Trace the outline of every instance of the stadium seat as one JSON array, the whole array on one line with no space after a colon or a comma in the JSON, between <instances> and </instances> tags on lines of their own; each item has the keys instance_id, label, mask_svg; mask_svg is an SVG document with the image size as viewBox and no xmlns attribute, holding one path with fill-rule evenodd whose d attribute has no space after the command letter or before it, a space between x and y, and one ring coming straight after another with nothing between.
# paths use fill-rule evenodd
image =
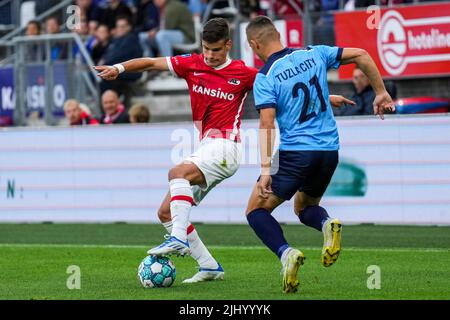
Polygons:
<instances>
[{"instance_id":1,"label":"stadium seat","mask_svg":"<svg viewBox=\"0 0 450 320\"><path fill-rule=\"evenodd\" d=\"M35 2L33 1L26 1L21 4L20 11L20 27L26 27L27 23L32 20L35 19L36 14L34 13L36 12L35 7Z\"/></svg>"},{"instance_id":2,"label":"stadium seat","mask_svg":"<svg viewBox=\"0 0 450 320\"><path fill-rule=\"evenodd\" d=\"M179 44L174 44L172 48L176 51L187 52L197 51L200 49L201 45L201 38L202 26L201 21L199 16L194 16L193 19L194 23L195 35L195 40L193 43Z\"/></svg>"},{"instance_id":3,"label":"stadium seat","mask_svg":"<svg viewBox=\"0 0 450 320\"><path fill-rule=\"evenodd\" d=\"M233 18L239 13L238 9L235 5L234 1L230 0L228 2L228 6L223 8L217 8L212 10L212 13L217 16L220 16L226 18Z\"/></svg>"},{"instance_id":4,"label":"stadium seat","mask_svg":"<svg viewBox=\"0 0 450 320\"><path fill-rule=\"evenodd\" d=\"M235 3L235 1L231 0L226 1L224 0L213 0L208 2L208 4L203 15L203 23L205 23L212 17L221 17L227 19L233 20L235 18L239 15L239 11ZM226 2L226 6L223 6L225 3Z\"/></svg>"}]
</instances>

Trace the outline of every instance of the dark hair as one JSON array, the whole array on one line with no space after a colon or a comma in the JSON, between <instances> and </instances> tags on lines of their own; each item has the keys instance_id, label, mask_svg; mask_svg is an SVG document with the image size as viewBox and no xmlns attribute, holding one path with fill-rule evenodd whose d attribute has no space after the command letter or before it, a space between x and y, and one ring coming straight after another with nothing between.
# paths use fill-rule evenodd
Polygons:
<instances>
[{"instance_id":1,"label":"dark hair","mask_svg":"<svg viewBox=\"0 0 450 320\"><path fill-rule=\"evenodd\" d=\"M128 25L131 26L132 26L132 22L130 16L129 16L125 14L121 14L123 15L118 15L116 18L115 23L116 23L120 20L126 20Z\"/></svg>"},{"instance_id":2,"label":"dark hair","mask_svg":"<svg viewBox=\"0 0 450 320\"><path fill-rule=\"evenodd\" d=\"M54 15L56 16L51 16L47 17L45 21L46 23L50 20L56 20L56 21L58 25L62 24L60 22L60 18L59 20L58 16Z\"/></svg>"},{"instance_id":3,"label":"dark hair","mask_svg":"<svg viewBox=\"0 0 450 320\"><path fill-rule=\"evenodd\" d=\"M227 41L230 39L230 35L228 23L225 19L221 18L214 18L207 21L203 28L202 36L202 40L203 40L209 43L215 43L221 40Z\"/></svg>"},{"instance_id":4,"label":"dark hair","mask_svg":"<svg viewBox=\"0 0 450 320\"><path fill-rule=\"evenodd\" d=\"M110 32L110 28L107 24L103 24L101 23L97 25L95 29L96 30L97 30L101 27L103 27L107 28L108 32Z\"/></svg>"},{"instance_id":5,"label":"dark hair","mask_svg":"<svg viewBox=\"0 0 450 320\"><path fill-rule=\"evenodd\" d=\"M41 29L41 25L39 21L35 20L31 20L27 23L27 27L29 25L35 25L40 33Z\"/></svg>"}]
</instances>

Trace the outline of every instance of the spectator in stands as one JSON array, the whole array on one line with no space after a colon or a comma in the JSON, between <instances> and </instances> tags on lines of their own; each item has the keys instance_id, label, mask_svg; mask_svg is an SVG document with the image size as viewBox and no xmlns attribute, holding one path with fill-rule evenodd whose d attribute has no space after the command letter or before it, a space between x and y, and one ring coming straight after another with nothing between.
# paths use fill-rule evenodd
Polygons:
<instances>
[{"instance_id":1,"label":"spectator in stands","mask_svg":"<svg viewBox=\"0 0 450 320\"><path fill-rule=\"evenodd\" d=\"M320 9L321 11L325 11L338 10L339 8L339 0L321 0L320 3Z\"/></svg>"},{"instance_id":2,"label":"spectator in stands","mask_svg":"<svg viewBox=\"0 0 450 320\"><path fill-rule=\"evenodd\" d=\"M375 5L377 4L375 0L348 0L345 2L344 9L346 11L352 11L356 9L357 8L367 8L368 6ZM407 3L411 3L414 1L412 0L381 0L380 3L381 6L388 6Z\"/></svg>"},{"instance_id":3,"label":"spectator in stands","mask_svg":"<svg viewBox=\"0 0 450 320\"><path fill-rule=\"evenodd\" d=\"M120 0L109 0L107 8L102 11L99 23L107 25L114 34L117 21L118 17L125 17L131 22L133 18L132 12L129 6L124 2Z\"/></svg>"},{"instance_id":4,"label":"spectator in stands","mask_svg":"<svg viewBox=\"0 0 450 320\"><path fill-rule=\"evenodd\" d=\"M105 9L108 7L110 0L93 0L93 3L99 7L103 9ZM121 0L130 7L135 6L135 1L139 1L137 0Z\"/></svg>"},{"instance_id":5,"label":"spectator in stands","mask_svg":"<svg viewBox=\"0 0 450 320\"><path fill-rule=\"evenodd\" d=\"M67 57L67 43L63 42L59 42L55 41L57 42L53 42L51 49L51 60L64 59L68 58ZM46 33L50 35L60 33L60 24L58 20L55 16L54 16L47 18L46 22L45 20Z\"/></svg>"},{"instance_id":6,"label":"spectator in stands","mask_svg":"<svg viewBox=\"0 0 450 320\"><path fill-rule=\"evenodd\" d=\"M94 35L88 40L86 44L87 48L91 55L91 57L95 65L103 64L105 59L105 55L110 41L110 34L109 29L107 25L100 24L97 27Z\"/></svg>"},{"instance_id":7,"label":"spectator in stands","mask_svg":"<svg viewBox=\"0 0 450 320\"><path fill-rule=\"evenodd\" d=\"M154 0L155 5L159 8L160 14L160 28L156 33L154 39L156 42L160 56L173 56L173 51L172 44L192 43L195 39L195 32L193 18L191 13L185 4L177 0ZM153 42L152 38L149 42Z\"/></svg>"},{"instance_id":8,"label":"spectator in stands","mask_svg":"<svg viewBox=\"0 0 450 320\"><path fill-rule=\"evenodd\" d=\"M101 97L102 101L102 109L104 113L102 117L100 122L103 124L112 124L125 123L129 123L129 116L125 109L124 105L120 103L120 100L118 95L115 91L111 90L106 90Z\"/></svg>"},{"instance_id":9,"label":"spectator in stands","mask_svg":"<svg viewBox=\"0 0 450 320\"><path fill-rule=\"evenodd\" d=\"M333 46L335 44L334 23L334 15L331 11L339 9L339 4L340 0L320 0L320 17L316 24L315 29L317 33L315 36L320 40L322 44Z\"/></svg>"},{"instance_id":10,"label":"spectator in stands","mask_svg":"<svg viewBox=\"0 0 450 320\"><path fill-rule=\"evenodd\" d=\"M160 17L158 8L154 5L153 0L140 0L139 2L136 21L136 26L135 30L139 36L141 46L143 50L143 55L147 57L155 57L156 55L155 48L156 50L156 41L152 44L150 43L155 37L157 31L160 24Z\"/></svg>"},{"instance_id":11,"label":"spectator in stands","mask_svg":"<svg viewBox=\"0 0 450 320\"><path fill-rule=\"evenodd\" d=\"M213 6L209 9L211 10L208 19L218 18L231 19L235 17L237 13L238 9L236 5L235 1L223 0L219 0L217 1L209 1L209 6Z\"/></svg>"},{"instance_id":12,"label":"spectator in stands","mask_svg":"<svg viewBox=\"0 0 450 320\"><path fill-rule=\"evenodd\" d=\"M88 41L90 40L89 35L89 31L88 22L86 18L82 16L79 23L72 29L72 31L78 34L83 42L84 42L86 47L88 46ZM75 59L80 60L82 59L81 51L77 43L73 43L72 50L72 54Z\"/></svg>"},{"instance_id":13,"label":"spectator in stands","mask_svg":"<svg viewBox=\"0 0 450 320\"><path fill-rule=\"evenodd\" d=\"M44 49L42 45L37 43L32 43L27 46L27 50L25 50L25 60L28 61L40 61L44 59ZM41 34L41 25L38 21L34 20L32 20L28 22L28 23L25 30L25 36L37 36Z\"/></svg>"},{"instance_id":14,"label":"spectator in stands","mask_svg":"<svg viewBox=\"0 0 450 320\"><path fill-rule=\"evenodd\" d=\"M52 17L47 18L45 22L46 33L49 34L56 34L60 32L60 24L58 18L54 16L50 16Z\"/></svg>"},{"instance_id":15,"label":"spectator in stands","mask_svg":"<svg viewBox=\"0 0 450 320\"><path fill-rule=\"evenodd\" d=\"M89 28L87 19L83 17L82 16L79 22L72 31L76 33L80 36L82 40L85 40L89 35Z\"/></svg>"},{"instance_id":16,"label":"spectator in stands","mask_svg":"<svg viewBox=\"0 0 450 320\"><path fill-rule=\"evenodd\" d=\"M259 15L261 10L260 5L258 0L242 0L244 1L239 1L239 12L243 15L249 19L252 19Z\"/></svg>"},{"instance_id":17,"label":"spectator in stands","mask_svg":"<svg viewBox=\"0 0 450 320\"><path fill-rule=\"evenodd\" d=\"M380 5L383 6L389 6L398 5L402 4L413 3L414 0L380 0Z\"/></svg>"},{"instance_id":18,"label":"spectator in stands","mask_svg":"<svg viewBox=\"0 0 450 320\"><path fill-rule=\"evenodd\" d=\"M293 18L298 19L303 13L303 1L301 0L279 0L274 2L273 10L274 10L275 15L279 18Z\"/></svg>"},{"instance_id":19,"label":"spectator in stands","mask_svg":"<svg viewBox=\"0 0 450 320\"><path fill-rule=\"evenodd\" d=\"M81 19L85 19L87 21L89 32L89 34L94 34L95 31L98 25L98 21L99 21L102 15L102 9L97 6L92 0L76 0L75 4L80 7L81 15Z\"/></svg>"},{"instance_id":20,"label":"spectator in stands","mask_svg":"<svg viewBox=\"0 0 450 320\"><path fill-rule=\"evenodd\" d=\"M193 16L197 16L201 18L206 8L206 0L180 0L183 2L187 5L189 10Z\"/></svg>"},{"instance_id":21,"label":"spectator in stands","mask_svg":"<svg viewBox=\"0 0 450 320\"><path fill-rule=\"evenodd\" d=\"M139 43L139 39L132 31L132 27L127 17L118 17L116 24L116 32L115 37L111 42L107 48L104 57L104 63L108 65L113 65L130 59L142 57L142 49ZM117 79L113 81L101 81L100 88L102 93L109 89L115 90L120 95L124 95L124 102L127 109L130 107L130 101L134 89L132 84L141 77L142 73L124 73Z\"/></svg>"},{"instance_id":22,"label":"spectator in stands","mask_svg":"<svg viewBox=\"0 0 450 320\"><path fill-rule=\"evenodd\" d=\"M355 94L349 99L354 101L356 104L355 106L345 105L338 109L333 109L335 115L340 116L368 115L374 115L373 102L375 98L375 93L373 89L370 84L369 80L360 68L355 68L353 72L353 76L352 80L354 86ZM393 82L386 81L385 85L388 92L391 96L393 100L396 99L396 88Z\"/></svg>"},{"instance_id":23,"label":"spectator in stands","mask_svg":"<svg viewBox=\"0 0 450 320\"><path fill-rule=\"evenodd\" d=\"M88 111L86 106L82 107L78 101L74 99L68 99L64 104L64 111L66 119L68 120L70 125L97 125L100 123L93 117L92 117Z\"/></svg>"},{"instance_id":24,"label":"spectator in stands","mask_svg":"<svg viewBox=\"0 0 450 320\"><path fill-rule=\"evenodd\" d=\"M28 36L33 36L40 35L41 33L41 25L39 21L36 20L32 20L28 22L25 31L25 35Z\"/></svg>"},{"instance_id":25,"label":"spectator in stands","mask_svg":"<svg viewBox=\"0 0 450 320\"><path fill-rule=\"evenodd\" d=\"M98 7L102 9L106 9L108 5L108 1L110 0L93 0L93 3Z\"/></svg>"},{"instance_id":26,"label":"spectator in stands","mask_svg":"<svg viewBox=\"0 0 450 320\"><path fill-rule=\"evenodd\" d=\"M356 7L356 0L346 0L345 4L344 5L344 11L354 11Z\"/></svg>"},{"instance_id":27,"label":"spectator in stands","mask_svg":"<svg viewBox=\"0 0 450 320\"><path fill-rule=\"evenodd\" d=\"M150 122L150 112L148 107L143 104L135 104L130 108L129 113L129 117L130 123L146 123Z\"/></svg>"}]
</instances>

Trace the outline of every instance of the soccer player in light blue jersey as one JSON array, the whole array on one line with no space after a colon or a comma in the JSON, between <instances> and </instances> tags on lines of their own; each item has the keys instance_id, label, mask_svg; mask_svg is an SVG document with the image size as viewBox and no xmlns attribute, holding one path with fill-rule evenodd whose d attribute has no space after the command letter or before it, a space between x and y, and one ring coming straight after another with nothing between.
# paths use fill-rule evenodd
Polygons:
<instances>
[{"instance_id":1,"label":"soccer player in light blue jersey","mask_svg":"<svg viewBox=\"0 0 450 320\"><path fill-rule=\"evenodd\" d=\"M261 174L251 194L246 211L248 222L262 242L280 258L282 265L284 293L296 292L298 286L297 273L305 258L302 252L289 246L277 221L271 214L276 207L295 196L294 211L302 223L323 232L324 240L321 260L325 267L331 266L338 258L341 248L341 239L342 225L339 219L330 217L325 209L319 205L338 163L339 136L330 104L327 82L327 70L345 64L354 63L367 75L376 94L373 105L375 113L383 119L385 111L394 111L394 105L374 62L364 49L342 48L320 45L299 49L286 48L281 44L280 36L269 17L259 16L252 20L246 28L247 39L251 48L265 63L256 76L254 87L255 106L260 113L260 130ZM275 135L275 117L280 131L280 147L271 161Z\"/></svg>"}]
</instances>

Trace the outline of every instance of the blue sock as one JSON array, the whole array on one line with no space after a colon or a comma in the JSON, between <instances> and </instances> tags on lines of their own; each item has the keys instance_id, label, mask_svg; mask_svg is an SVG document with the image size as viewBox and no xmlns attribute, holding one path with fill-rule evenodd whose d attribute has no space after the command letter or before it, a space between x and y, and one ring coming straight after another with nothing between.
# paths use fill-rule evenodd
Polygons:
<instances>
[{"instance_id":1,"label":"blue sock","mask_svg":"<svg viewBox=\"0 0 450 320\"><path fill-rule=\"evenodd\" d=\"M282 252L289 247L287 242L284 237L282 229L278 221L265 209L259 208L254 210L247 215L247 219L250 225L257 235L268 248L272 251L281 259Z\"/></svg>"},{"instance_id":2,"label":"blue sock","mask_svg":"<svg viewBox=\"0 0 450 320\"><path fill-rule=\"evenodd\" d=\"M300 221L307 226L317 229L318 231L322 231L322 227L324 222L329 218L329 216L327 212L323 207L316 205L314 206L308 206L300 212L299 217Z\"/></svg>"}]
</instances>

